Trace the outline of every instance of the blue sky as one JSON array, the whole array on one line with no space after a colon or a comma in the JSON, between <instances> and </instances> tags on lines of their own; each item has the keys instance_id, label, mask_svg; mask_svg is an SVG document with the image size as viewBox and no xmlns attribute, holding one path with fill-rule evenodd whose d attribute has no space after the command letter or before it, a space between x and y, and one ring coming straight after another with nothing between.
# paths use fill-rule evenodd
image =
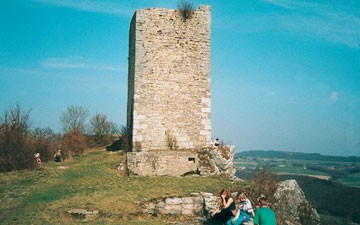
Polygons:
<instances>
[{"instance_id":1,"label":"blue sky","mask_svg":"<svg viewBox=\"0 0 360 225\"><path fill-rule=\"evenodd\" d=\"M193 1L196 8L201 4L212 5L212 54L211 65L212 87L212 120L213 138L218 137L228 144L235 145L238 151L255 149L312 152L330 155L360 156L360 2L356 0L321 0L317 1L297 0L253 0L201 1ZM126 125L128 33L131 18L135 10L150 7L176 8L178 1L127 0L1 0L0 8L0 112L19 103L24 110L31 109L32 127L50 127L56 132L61 132L60 115L70 105L82 106L90 111L90 117L97 113L106 114L109 120L120 125Z\"/></svg>"}]
</instances>

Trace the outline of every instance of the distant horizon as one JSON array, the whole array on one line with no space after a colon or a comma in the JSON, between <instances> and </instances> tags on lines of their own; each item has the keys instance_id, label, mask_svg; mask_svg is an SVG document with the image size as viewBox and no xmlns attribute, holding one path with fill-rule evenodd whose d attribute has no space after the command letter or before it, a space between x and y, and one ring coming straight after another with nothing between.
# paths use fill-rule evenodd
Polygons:
<instances>
[{"instance_id":1,"label":"distant horizon","mask_svg":"<svg viewBox=\"0 0 360 225\"><path fill-rule=\"evenodd\" d=\"M331 0L231 0L225 1L193 0L196 9L201 5L211 5L211 105L212 137L220 139L238 149L281 149L299 152L310 152L338 156L360 156L360 5L358 0L337 1ZM161 1L157 0L118 1L114 0L70 0L64 1L52 0L0 1L0 84L0 113L17 103L25 110L32 109L30 116L34 127L49 127L56 132L61 131L60 116L70 105L80 106L89 110L90 117L98 113L108 116L108 120L122 126L126 126L129 29L132 16L136 10L147 8L165 8L176 9L178 0Z\"/></svg>"},{"instance_id":2,"label":"distant horizon","mask_svg":"<svg viewBox=\"0 0 360 225\"><path fill-rule=\"evenodd\" d=\"M306 152L290 151L274 150L269 150L253 149L251 150L236 150L236 153L246 152L253 151L263 151L268 152L272 151L277 152L296 153L311 154L317 154L323 156L327 156L342 157L346 158L351 157L360 158L360 156L348 155L332 155L326 154L315 152Z\"/></svg>"}]
</instances>

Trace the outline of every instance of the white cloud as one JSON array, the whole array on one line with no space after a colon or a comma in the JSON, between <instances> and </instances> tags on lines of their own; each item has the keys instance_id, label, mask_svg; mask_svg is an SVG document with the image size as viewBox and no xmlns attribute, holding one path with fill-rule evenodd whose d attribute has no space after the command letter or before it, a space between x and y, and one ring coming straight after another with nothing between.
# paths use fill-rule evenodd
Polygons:
<instances>
[{"instance_id":1,"label":"white cloud","mask_svg":"<svg viewBox=\"0 0 360 225\"><path fill-rule=\"evenodd\" d=\"M52 5L58 7L62 7L74 9L76 10L92 12L97 13L110 14L118 16L131 16L132 14L133 13L128 10L123 8L119 3L121 1L113 1L105 0L101 1L97 0L32 0L35 2L47 4Z\"/></svg>"},{"instance_id":2,"label":"white cloud","mask_svg":"<svg viewBox=\"0 0 360 225\"><path fill-rule=\"evenodd\" d=\"M95 60L93 59L80 56L69 56L71 57L59 58L49 58L45 59L40 62L41 66L45 68L67 69L88 69L92 70L109 71L125 72L127 71L127 67L123 67L110 65L106 65L99 63Z\"/></svg>"},{"instance_id":3,"label":"white cloud","mask_svg":"<svg viewBox=\"0 0 360 225\"><path fill-rule=\"evenodd\" d=\"M339 94L338 92L334 91L330 93L330 97L331 101L336 102L338 100Z\"/></svg>"}]
</instances>

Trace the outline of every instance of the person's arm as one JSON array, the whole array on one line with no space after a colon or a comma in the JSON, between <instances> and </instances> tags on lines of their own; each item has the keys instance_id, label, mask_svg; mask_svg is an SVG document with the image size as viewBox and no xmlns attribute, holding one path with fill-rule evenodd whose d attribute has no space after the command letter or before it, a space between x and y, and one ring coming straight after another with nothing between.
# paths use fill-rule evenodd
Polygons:
<instances>
[{"instance_id":1,"label":"person's arm","mask_svg":"<svg viewBox=\"0 0 360 225\"><path fill-rule=\"evenodd\" d=\"M211 212L211 217L212 217L222 209L222 206L220 206L220 207L216 209L212 214Z\"/></svg>"},{"instance_id":2,"label":"person's arm","mask_svg":"<svg viewBox=\"0 0 360 225\"><path fill-rule=\"evenodd\" d=\"M250 201L250 200L247 199L247 209L248 213L251 213L251 217L255 217L254 210L252 207L252 205Z\"/></svg>"},{"instance_id":3,"label":"person's arm","mask_svg":"<svg viewBox=\"0 0 360 225\"><path fill-rule=\"evenodd\" d=\"M226 203L225 198L226 197L222 197L222 199L223 205L225 209L228 208L233 201L232 197L231 199L230 197Z\"/></svg>"}]
</instances>

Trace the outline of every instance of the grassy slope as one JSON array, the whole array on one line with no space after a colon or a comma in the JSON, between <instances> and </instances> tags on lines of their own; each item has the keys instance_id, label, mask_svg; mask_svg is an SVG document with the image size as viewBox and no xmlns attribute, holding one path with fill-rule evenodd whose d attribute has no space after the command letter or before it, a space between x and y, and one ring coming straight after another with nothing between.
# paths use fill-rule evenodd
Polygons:
<instances>
[{"instance_id":1,"label":"grassy slope","mask_svg":"<svg viewBox=\"0 0 360 225\"><path fill-rule=\"evenodd\" d=\"M226 179L195 177L178 178L174 177L128 177L120 175L116 170L116 165L124 160L124 156L110 153L102 150L93 150L75 158L71 161L58 164L51 162L44 164L43 169L34 171L22 171L0 174L0 224L76 224L84 223L84 219L67 216L66 211L77 208L91 210L99 210L99 215L95 218L87 219L87 224L164 224L166 220L185 220L180 217L163 216L153 217L142 214L139 202L145 199L158 198L173 196L188 196L193 192L209 192L216 193L222 188L241 188L241 184L232 182ZM59 165L69 167L66 169L59 169Z\"/></svg>"},{"instance_id":2,"label":"grassy slope","mask_svg":"<svg viewBox=\"0 0 360 225\"><path fill-rule=\"evenodd\" d=\"M360 173L356 173L354 174L350 174L349 176L336 180L338 182L342 183L342 184L354 187L356 187L360 188Z\"/></svg>"}]
</instances>

